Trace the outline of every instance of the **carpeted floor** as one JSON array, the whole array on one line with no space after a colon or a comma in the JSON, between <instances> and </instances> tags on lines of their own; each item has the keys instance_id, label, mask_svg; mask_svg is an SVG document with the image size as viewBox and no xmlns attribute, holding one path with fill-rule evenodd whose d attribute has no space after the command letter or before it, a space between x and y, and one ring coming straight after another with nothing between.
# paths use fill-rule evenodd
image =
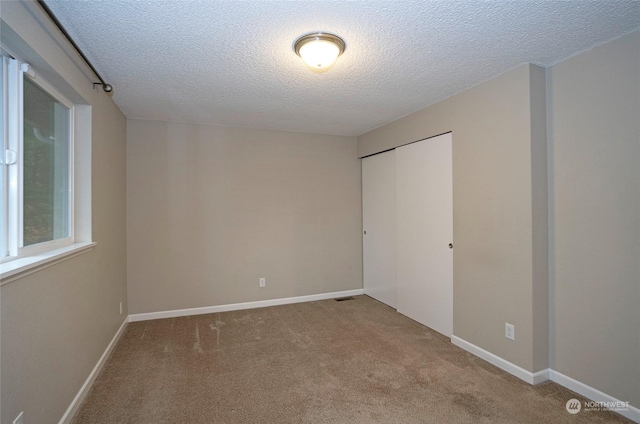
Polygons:
<instances>
[{"instance_id":1,"label":"carpeted floor","mask_svg":"<svg viewBox=\"0 0 640 424\"><path fill-rule=\"evenodd\" d=\"M586 411L571 416L565 409L566 402L576 394L554 383L531 386L451 344L449 339L399 314L394 310L366 296L359 296L347 301L330 300L249 310L130 323L74 419L73 424L159 423L403 423L574 423L631 422L614 413Z\"/></svg>"}]
</instances>

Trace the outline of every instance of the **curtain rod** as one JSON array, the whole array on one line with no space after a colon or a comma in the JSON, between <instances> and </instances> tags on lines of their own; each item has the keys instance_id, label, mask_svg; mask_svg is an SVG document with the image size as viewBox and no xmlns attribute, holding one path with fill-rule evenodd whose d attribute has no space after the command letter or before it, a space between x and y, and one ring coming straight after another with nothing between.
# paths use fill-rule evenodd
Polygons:
<instances>
[{"instance_id":1,"label":"curtain rod","mask_svg":"<svg viewBox=\"0 0 640 424\"><path fill-rule=\"evenodd\" d=\"M94 82L93 85L101 85L105 92L113 92L113 87L104 80L89 60L83 53L79 47L72 38L48 6L44 0L36 0L45 12L57 27L71 44L100 81L101 82Z\"/></svg>"}]
</instances>

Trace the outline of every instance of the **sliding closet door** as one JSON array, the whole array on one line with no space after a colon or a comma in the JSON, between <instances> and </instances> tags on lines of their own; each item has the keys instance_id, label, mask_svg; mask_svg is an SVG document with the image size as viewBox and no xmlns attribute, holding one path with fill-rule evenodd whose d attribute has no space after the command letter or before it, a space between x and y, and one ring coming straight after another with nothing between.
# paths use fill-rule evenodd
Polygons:
<instances>
[{"instance_id":1,"label":"sliding closet door","mask_svg":"<svg viewBox=\"0 0 640 424\"><path fill-rule=\"evenodd\" d=\"M411 144L396 149L397 242L397 283L398 287L397 308L399 312L447 336L452 336L453 318L453 256L449 244L453 242L452 171L452 138L450 133Z\"/></svg>"},{"instance_id":2,"label":"sliding closet door","mask_svg":"<svg viewBox=\"0 0 640 424\"><path fill-rule=\"evenodd\" d=\"M390 151L362 159L363 244L363 263L364 293L392 307L396 308L396 198L395 194L396 186L395 151Z\"/></svg>"}]
</instances>

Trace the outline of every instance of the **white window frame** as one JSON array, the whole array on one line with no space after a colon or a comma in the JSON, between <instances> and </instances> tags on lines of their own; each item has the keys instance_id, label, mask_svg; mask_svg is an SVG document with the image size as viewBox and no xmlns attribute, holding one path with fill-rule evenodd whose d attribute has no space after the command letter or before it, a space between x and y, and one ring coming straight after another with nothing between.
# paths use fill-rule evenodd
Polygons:
<instances>
[{"instance_id":1,"label":"white window frame","mask_svg":"<svg viewBox=\"0 0 640 424\"><path fill-rule=\"evenodd\" d=\"M3 85L3 134L4 145L0 146L2 158L1 166L4 173L6 188L0 191L6 206L2 220L5 225L1 232L4 241L0 245L3 250L0 256L0 285L3 285L43 268L75 256L91 249L96 243L91 241L91 226L86 207L88 201L90 206L90 198L82 200L82 222L76 222L78 177L75 173L78 162L76 140L76 131L82 131L86 138L88 127L90 143L90 122L86 123L75 121L79 115L83 119L90 118L90 108L83 106L81 110L49 82L13 54L6 56L4 47L2 60L7 64L6 79L0 80ZM24 104L23 99L24 78L28 78L35 84L68 109L68 173L68 236L28 246L23 246L23 185ZM15 159L15 165L4 165L6 159ZM86 159L87 148L83 147L81 158ZM81 191L90 195L90 189L83 187ZM81 228L81 235L76 231ZM11 151L7 157L7 149Z\"/></svg>"}]
</instances>

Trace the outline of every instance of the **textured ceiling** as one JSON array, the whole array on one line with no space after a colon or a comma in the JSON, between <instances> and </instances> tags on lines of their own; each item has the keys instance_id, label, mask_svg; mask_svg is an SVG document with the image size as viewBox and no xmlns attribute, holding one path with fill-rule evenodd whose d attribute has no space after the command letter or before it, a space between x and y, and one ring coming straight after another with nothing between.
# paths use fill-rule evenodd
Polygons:
<instances>
[{"instance_id":1,"label":"textured ceiling","mask_svg":"<svg viewBox=\"0 0 640 424\"><path fill-rule=\"evenodd\" d=\"M535 0L495 1L319 1L73 0L47 0L48 5L106 80L114 86L114 100L128 118L134 118L229 125L357 136L528 62L545 66L640 27L640 1L590 0L548 1ZM292 44L299 35L317 30L333 32L345 38L347 49L330 71L313 73L292 50Z\"/></svg>"}]
</instances>

